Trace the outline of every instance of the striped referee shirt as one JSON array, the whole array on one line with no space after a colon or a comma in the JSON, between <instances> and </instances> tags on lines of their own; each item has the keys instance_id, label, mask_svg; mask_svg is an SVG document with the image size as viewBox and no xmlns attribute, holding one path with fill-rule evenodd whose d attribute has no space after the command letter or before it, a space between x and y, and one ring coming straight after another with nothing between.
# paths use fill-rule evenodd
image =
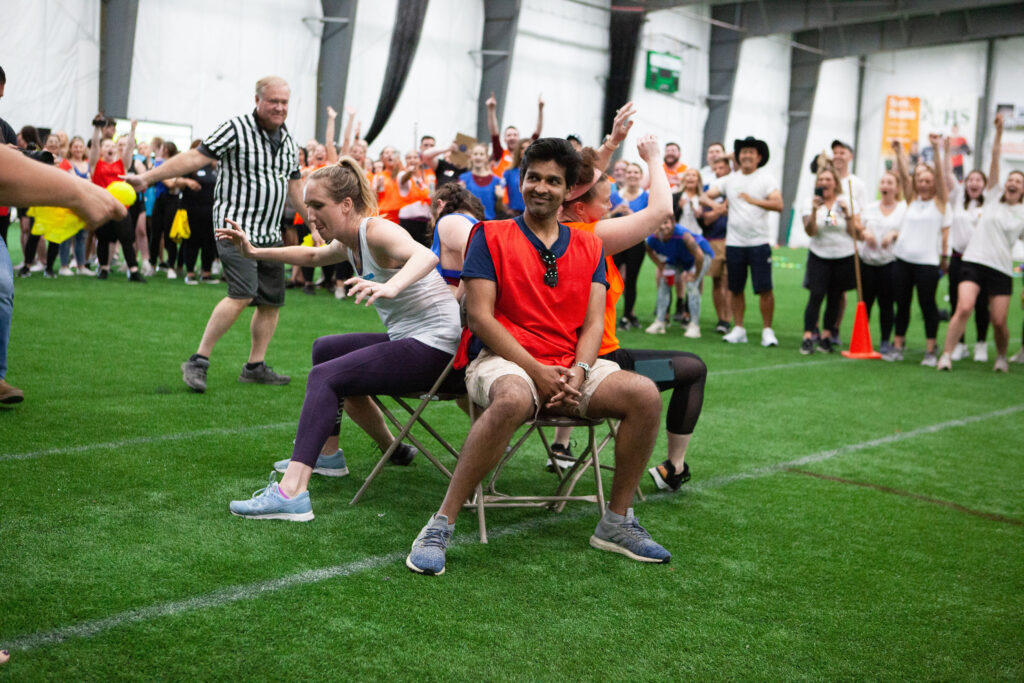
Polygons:
<instances>
[{"instance_id":1,"label":"striped referee shirt","mask_svg":"<svg viewBox=\"0 0 1024 683\"><path fill-rule=\"evenodd\" d=\"M199 147L199 151L208 157L220 160L220 171L216 185L213 210L214 226L222 226L227 217L241 226L255 246L270 246L281 242L280 224L286 201L289 180L301 178L297 156L298 146L282 124L279 140L272 139L271 134L258 125L254 112L230 119L219 126Z\"/></svg>"}]
</instances>

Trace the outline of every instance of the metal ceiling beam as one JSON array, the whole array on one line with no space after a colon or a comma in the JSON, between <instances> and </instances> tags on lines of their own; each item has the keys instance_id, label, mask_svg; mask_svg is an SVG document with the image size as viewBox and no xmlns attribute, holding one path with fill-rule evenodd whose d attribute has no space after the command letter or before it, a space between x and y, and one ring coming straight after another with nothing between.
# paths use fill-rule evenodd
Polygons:
<instances>
[{"instance_id":1,"label":"metal ceiling beam","mask_svg":"<svg viewBox=\"0 0 1024 683\"><path fill-rule=\"evenodd\" d=\"M326 127L326 108L329 104L338 112L339 117L337 122L339 129L334 132L336 138L345 122L344 108L358 0L321 0L323 13L320 52L317 76L317 96L315 136L319 139Z\"/></svg>"},{"instance_id":2,"label":"metal ceiling beam","mask_svg":"<svg viewBox=\"0 0 1024 683\"><path fill-rule=\"evenodd\" d=\"M104 0L101 4L99 98L99 107L107 116L127 118L129 91L138 6L138 0Z\"/></svg>"},{"instance_id":3,"label":"metal ceiling beam","mask_svg":"<svg viewBox=\"0 0 1024 683\"><path fill-rule=\"evenodd\" d=\"M985 40L1021 35L1024 29L1024 3L982 9L973 9L970 13L969 32L961 8L953 12L927 16L908 17L901 28L900 22L886 21L843 26L843 41L836 28L828 28L814 32L819 34L819 44L824 51L824 59L871 54L879 52ZM799 42L806 42L808 33L800 33L794 38Z\"/></svg>"},{"instance_id":4,"label":"metal ceiling beam","mask_svg":"<svg viewBox=\"0 0 1024 683\"><path fill-rule=\"evenodd\" d=\"M709 80L708 113L705 123L701 156L710 143L724 141L729 115L741 42L743 38L743 34L722 26L736 19L737 5L718 5L711 8L712 21L709 52Z\"/></svg>"},{"instance_id":5,"label":"metal ceiling beam","mask_svg":"<svg viewBox=\"0 0 1024 683\"><path fill-rule=\"evenodd\" d=\"M490 140L485 102L491 92L495 93L497 104L496 114L500 126L502 121L511 67L520 11L520 0L484 0L485 15L480 54L483 63L478 104L477 139L483 143Z\"/></svg>"}]
</instances>

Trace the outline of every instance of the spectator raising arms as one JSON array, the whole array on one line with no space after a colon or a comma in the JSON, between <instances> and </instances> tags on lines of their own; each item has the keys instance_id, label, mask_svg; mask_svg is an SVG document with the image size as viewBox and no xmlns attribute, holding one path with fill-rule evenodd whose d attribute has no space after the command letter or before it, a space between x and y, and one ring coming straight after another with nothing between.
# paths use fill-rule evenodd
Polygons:
<instances>
[{"instance_id":1,"label":"spectator raising arms","mask_svg":"<svg viewBox=\"0 0 1024 683\"><path fill-rule=\"evenodd\" d=\"M470 155L470 170L462 174L459 178L460 184L476 196L481 202L484 208L485 220L494 220L497 214L496 205L499 199L503 195L500 178L492 172L488 160L486 147L482 144L473 145Z\"/></svg>"},{"instance_id":2,"label":"spectator raising arms","mask_svg":"<svg viewBox=\"0 0 1024 683\"><path fill-rule=\"evenodd\" d=\"M492 91L485 103L488 114L488 123L492 146L491 169L496 176L502 177L505 171L514 166L514 155L519 146L521 138L519 131L515 126L510 125L505 128L504 135L505 148L503 149L500 137L497 116L497 101ZM537 140L542 132L543 120L544 101L542 97L538 96L538 112L536 128L529 141Z\"/></svg>"}]
</instances>

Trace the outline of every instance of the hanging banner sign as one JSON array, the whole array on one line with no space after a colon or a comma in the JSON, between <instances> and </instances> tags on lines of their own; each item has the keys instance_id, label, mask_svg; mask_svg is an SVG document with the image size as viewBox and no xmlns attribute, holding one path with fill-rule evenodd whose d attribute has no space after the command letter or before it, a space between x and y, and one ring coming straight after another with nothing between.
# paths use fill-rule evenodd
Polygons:
<instances>
[{"instance_id":1,"label":"hanging banner sign","mask_svg":"<svg viewBox=\"0 0 1024 683\"><path fill-rule=\"evenodd\" d=\"M920 108L921 104L920 98L896 96L891 95L886 97L886 103L881 142L881 150L883 157L891 155L891 140L899 140L905 150L910 149L911 143L919 141Z\"/></svg>"}]
</instances>

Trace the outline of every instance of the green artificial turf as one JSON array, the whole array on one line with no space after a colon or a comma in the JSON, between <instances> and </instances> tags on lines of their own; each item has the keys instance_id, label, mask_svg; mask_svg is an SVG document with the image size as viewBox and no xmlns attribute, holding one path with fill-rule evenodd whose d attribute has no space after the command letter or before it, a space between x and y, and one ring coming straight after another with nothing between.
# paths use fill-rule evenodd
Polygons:
<instances>
[{"instance_id":1,"label":"green artificial turf","mask_svg":"<svg viewBox=\"0 0 1024 683\"><path fill-rule=\"evenodd\" d=\"M214 350L207 394L194 395L181 383L179 365L193 351L222 288L153 278L143 287L114 278L17 279L8 380L26 391L26 402L0 414L0 647L13 650L0 680L337 680L1024 679L1024 465L1024 366L996 376L990 365L962 361L948 374L921 367L922 325L915 310L906 362L852 361L833 355L801 356L803 250L778 250L775 270L779 348L761 349L756 302L748 296L749 345L727 346L714 332L710 293L704 297L703 339L685 339L677 325L660 337L633 330L619 335L624 347L687 349L701 355L709 369L704 410L687 455L694 477L678 495L659 494L646 478L637 517L674 555L668 566L642 565L587 546L598 513L592 504L570 503L561 515L544 510L490 510L490 544L478 544L475 514L461 516L444 577L413 576L402 563L410 543L443 497L447 480L422 457L407 468L387 467L357 506L347 504L379 456L369 440L346 421L341 437L352 474L344 479L313 478L310 488L316 519L306 525L232 518L226 504L265 485L274 460L290 455L313 340L324 334L382 329L374 310L291 290L267 361L294 380L285 388L237 383L249 344L246 315ZM537 441L509 465L501 488L520 493L551 488ZM459 444L469 425L454 403L430 407L431 421ZM646 324L653 306L653 270L645 266L637 311ZM1015 295L1010 317L1011 351L1018 349L1021 315ZM849 341L853 297L841 333ZM664 459L663 431L651 461ZM593 492L593 480L586 475L576 491Z\"/></svg>"}]
</instances>

